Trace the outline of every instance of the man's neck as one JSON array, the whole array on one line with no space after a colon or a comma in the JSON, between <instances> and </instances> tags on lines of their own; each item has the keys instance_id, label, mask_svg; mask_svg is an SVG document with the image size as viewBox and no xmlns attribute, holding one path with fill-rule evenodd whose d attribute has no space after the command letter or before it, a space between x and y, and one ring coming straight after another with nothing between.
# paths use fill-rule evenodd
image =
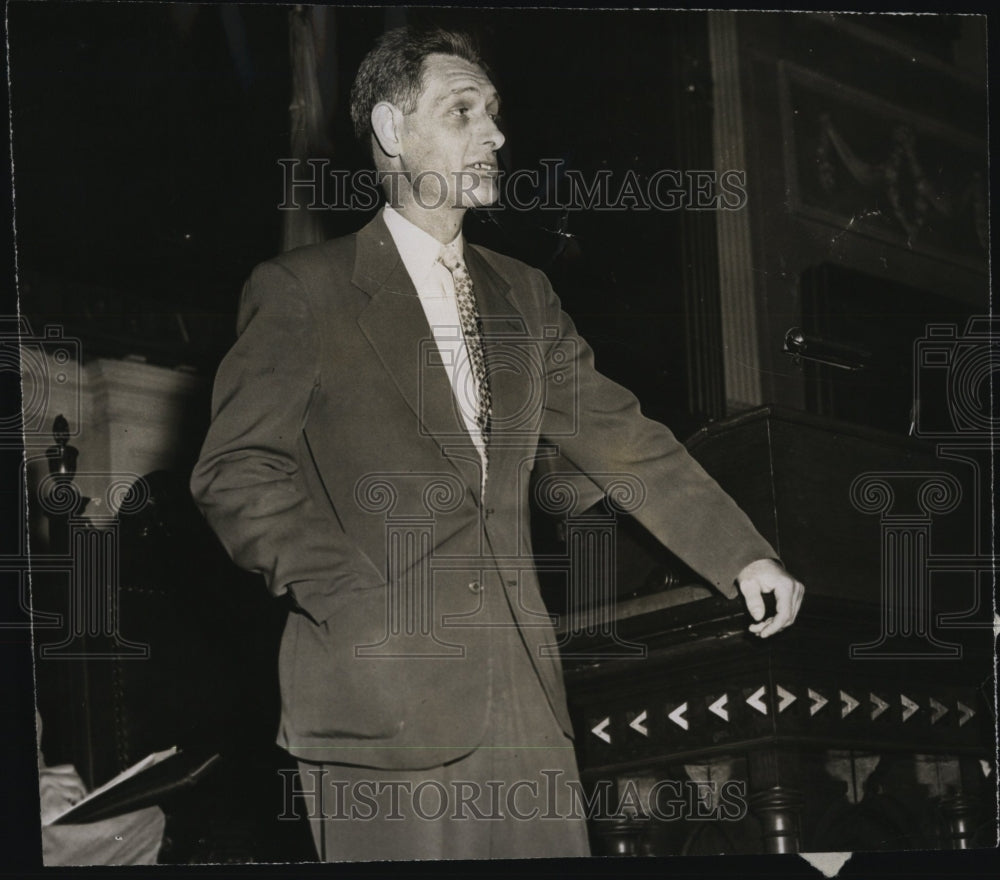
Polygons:
<instances>
[{"instance_id":1,"label":"man's neck","mask_svg":"<svg viewBox=\"0 0 1000 880\"><path fill-rule=\"evenodd\" d=\"M460 233L466 208L440 208L433 210L419 207L415 202L410 202L392 206L399 214L419 228L427 233L443 244L447 244L453 241Z\"/></svg>"}]
</instances>

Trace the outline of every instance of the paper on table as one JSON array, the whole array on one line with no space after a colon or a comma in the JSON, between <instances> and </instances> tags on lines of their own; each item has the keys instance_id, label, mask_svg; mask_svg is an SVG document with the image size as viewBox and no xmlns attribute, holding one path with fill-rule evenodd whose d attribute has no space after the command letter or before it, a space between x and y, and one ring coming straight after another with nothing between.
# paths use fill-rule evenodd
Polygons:
<instances>
[{"instance_id":1,"label":"paper on table","mask_svg":"<svg viewBox=\"0 0 1000 880\"><path fill-rule=\"evenodd\" d=\"M51 825L67 813L77 808L127 780L177 753L178 749L175 745L168 749L157 752L151 753L110 780L94 790L78 802L69 805L63 810L48 820L45 825Z\"/></svg>"}]
</instances>

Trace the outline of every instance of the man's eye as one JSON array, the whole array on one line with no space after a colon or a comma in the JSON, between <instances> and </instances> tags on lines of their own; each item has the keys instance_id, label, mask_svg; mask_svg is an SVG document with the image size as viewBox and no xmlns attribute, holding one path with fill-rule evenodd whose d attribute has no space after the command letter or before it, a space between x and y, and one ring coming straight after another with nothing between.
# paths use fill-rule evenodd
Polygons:
<instances>
[{"instance_id":1,"label":"man's eye","mask_svg":"<svg viewBox=\"0 0 1000 880\"><path fill-rule=\"evenodd\" d=\"M466 115L469 111L469 107L458 107L454 108L452 112L461 115Z\"/></svg>"},{"instance_id":2,"label":"man's eye","mask_svg":"<svg viewBox=\"0 0 1000 880\"><path fill-rule=\"evenodd\" d=\"M502 116L498 113L491 113L489 115L494 124L499 127L502 122Z\"/></svg>"}]
</instances>

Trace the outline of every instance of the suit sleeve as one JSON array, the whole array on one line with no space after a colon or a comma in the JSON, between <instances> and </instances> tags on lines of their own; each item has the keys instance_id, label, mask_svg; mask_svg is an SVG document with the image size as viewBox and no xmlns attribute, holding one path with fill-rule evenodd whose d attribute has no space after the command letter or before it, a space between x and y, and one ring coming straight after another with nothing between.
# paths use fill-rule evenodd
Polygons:
<instances>
[{"instance_id":1,"label":"suit sleeve","mask_svg":"<svg viewBox=\"0 0 1000 880\"><path fill-rule=\"evenodd\" d=\"M243 289L237 325L238 339L220 365L213 392L212 422L191 479L192 495L232 558L241 567L263 574L271 592L278 596L290 590L298 606L318 623L329 618L336 593L356 586L381 582L379 571L347 536L329 503L319 503L305 469L313 466L303 431L313 393L318 389L322 343L308 301L294 275L274 262L257 267Z\"/></svg>"},{"instance_id":2,"label":"suit sleeve","mask_svg":"<svg viewBox=\"0 0 1000 880\"><path fill-rule=\"evenodd\" d=\"M758 533L747 516L690 455L665 426L642 415L639 402L633 394L597 371L591 347L580 337L544 275L539 272L543 299L542 319L545 326L559 328L545 356L546 392L541 434L558 445L567 460L606 490L614 483L615 475L629 474L638 480L645 498L633 515L662 543L729 598L737 596L736 577L748 563L764 558L778 558L774 550Z\"/></svg>"}]
</instances>

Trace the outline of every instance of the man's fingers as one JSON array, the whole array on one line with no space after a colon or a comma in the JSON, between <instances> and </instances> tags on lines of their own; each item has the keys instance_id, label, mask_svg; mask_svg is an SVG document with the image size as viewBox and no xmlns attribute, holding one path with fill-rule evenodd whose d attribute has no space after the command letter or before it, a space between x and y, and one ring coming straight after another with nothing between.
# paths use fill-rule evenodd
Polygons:
<instances>
[{"instance_id":1,"label":"man's fingers","mask_svg":"<svg viewBox=\"0 0 1000 880\"><path fill-rule=\"evenodd\" d=\"M82 799L86 794L86 788L83 782L72 765L59 765L55 767L45 768L40 772L39 780L41 793L44 798L55 799L67 803L74 803Z\"/></svg>"},{"instance_id":2,"label":"man's fingers","mask_svg":"<svg viewBox=\"0 0 1000 880\"><path fill-rule=\"evenodd\" d=\"M82 782L78 779L56 776L54 777L43 778L42 785L47 787L49 792L54 796L61 797L70 802L81 799L86 795L86 789Z\"/></svg>"},{"instance_id":3,"label":"man's fingers","mask_svg":"<svg viewBox=\"0 0 1000 880\"><path fill-rule=\"evenodd\" d=\"M761 637L768 637L790 625L796 619L804 594L804 586L785 571L783 567L774 560L762 559L745 566L736 579L748 610L755 622L749 626L749 631ZM773 593L775 598L775 614L765 619L766 607L763 598L763 593Z\"/></svg>"},{"instance_id":4,"label":"man's fingers","mask_svg":"<svg viewBox=\"0 0 1000 880\"><path fill-rule=\"evenodd\" d=\"M793 607L793 595L795 587L795 580L788 578L774 587L776 606L776 612L769 627L762 631L762 635L779 631L794 620Z\"/></svg>"},{"instance_id":5,"label":"man's fingers","mask_svg":"<svg viewBox=\"0 0 1000 880\"><path fill-rule=\"evenodd\" d=\"M773 587L776 605L776 613L766 620L750 625L749 630L762 638L766 638L782 630L794 622L804 596L804 585L789 577L786 582L780 583Z\"/></svg>"},{"instance_id":6,"label":"man's fingers","mask_svg":"<svg viewBox=\"0 0 1000 880\"><path fill-rule=\"evenodd\" d=\"M797 616L803 600L805 591L804 585L800 582L796 581L795 588L795 598L793 606L792 620L794 620Z\"/></svg>"},{"instance_id":7,"label":"man's fingers","mask_svg":"<svg viewBox=\"0 0 1000 880\"><path fill-rule=\"evenodd\" d=\"M740 589L744 597L745 603L750 614L755 621L762 621L766 610L759 585L755 580L750 580L740 584Z\"/></svg>"}]
</instances>

